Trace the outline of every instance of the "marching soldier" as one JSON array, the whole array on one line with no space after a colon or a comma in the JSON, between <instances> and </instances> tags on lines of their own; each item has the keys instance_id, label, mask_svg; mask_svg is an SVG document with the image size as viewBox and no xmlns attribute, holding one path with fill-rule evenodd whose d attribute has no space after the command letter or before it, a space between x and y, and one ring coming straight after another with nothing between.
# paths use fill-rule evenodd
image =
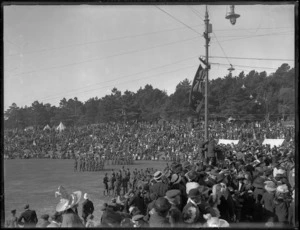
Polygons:
<instances>
[{"instance_id":1,"label":"marching soldier","mask_svg":"<svg viewBox=\"0 0 300 230\"><path fill-rule=\"evenodd\" d=\"M74 158L74 172L78 171L77 170L78 161L76 160L78 160L76 156Z\"/></svg>"}]
</instances>

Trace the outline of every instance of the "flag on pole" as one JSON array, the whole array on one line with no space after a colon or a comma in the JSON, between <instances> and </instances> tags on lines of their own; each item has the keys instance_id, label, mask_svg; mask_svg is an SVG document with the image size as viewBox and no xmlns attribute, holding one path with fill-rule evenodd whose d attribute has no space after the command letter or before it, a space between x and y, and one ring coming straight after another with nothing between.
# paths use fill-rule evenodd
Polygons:
<instances>
[{"instance_id":1,"label":"flag on pole","mask_svg":"<svg viewBox=\"0 0 300 230\"><path fill-rule=\"evenodd\" d=\"M199 113L202 106L204 102L204 96L205 98L204 90L205 92L204 86L206 74L206 71L200 64L194 78L192 85L191 92L190 90L189 104L193 111Z\"/></svg>"}]
</instances>

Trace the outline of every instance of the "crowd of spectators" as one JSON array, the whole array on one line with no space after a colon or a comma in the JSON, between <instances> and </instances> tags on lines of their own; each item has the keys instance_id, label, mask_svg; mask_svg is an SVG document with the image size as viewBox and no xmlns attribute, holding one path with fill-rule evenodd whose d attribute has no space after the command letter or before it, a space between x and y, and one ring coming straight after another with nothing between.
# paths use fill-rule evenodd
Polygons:
<instances>
[{"instance_id":1,"label":"crowd of spectators","mask_svg":"<svg viewBox=\"0 0 300 230\"><path fill-rule=\"evenodd\" d=\"M37 158L71 159L89 154L93 154L97 158L103 158L113 163L125 157L129 157L135 160L158 160L162 158L172 160L194 158L199 150L199 139L204 136L204 127L203 123L194 124L188 123L167 123L169 122L157 123L136 122L132 123L112 123L91 125L82 127L69 127L65 130L61 132L54 129L44 130L41 128L21 130L20 129L10 130L4 130L4 155L6 159L23 158L21 159ZM225 139L238 140L242 143L246 143L250 141L254 140L260 143L266 138L275 139L284 139L288 142L293 141L295 131L293 127L285 127L279 122L230 122L232 123L215 121L210 123L209 128L210 139Z\"/></svg>"}]
</instances>

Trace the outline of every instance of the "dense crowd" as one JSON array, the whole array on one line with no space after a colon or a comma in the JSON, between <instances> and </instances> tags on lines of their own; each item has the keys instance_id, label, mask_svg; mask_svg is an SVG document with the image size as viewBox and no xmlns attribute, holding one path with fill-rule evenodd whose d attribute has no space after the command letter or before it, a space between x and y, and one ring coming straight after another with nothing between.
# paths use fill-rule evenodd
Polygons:
<instances>
[{"instance_id":1,"label":"dense crowd","mask_svg":"<svg viewBox=\"0 0 300 230\"><path fill-rule=\"evenodd\" d=\"M199 150L199 141L200 137L204 136L202 123L195 124L185 123L176 124L167 122L161 123L155 123L135 122L133 123L117 123L99 124L80 127L69 127L65 130L61 132L52 129L48 130L39 129L19 130L4 130L4 153L5 159L24 158L51 158L57 159L94 158L96 162L104 160L113 164L117 162L132 162L132 160L157 160L162 158L170 160L176 160L179 158L184 161L190 158L195 158ZM245 142L255 140L260 143L267 138L274 139L281 138L287 141L294 140L294 127L284 127L280 122L250 122L246 123L236 122L231 123L216 121L210 123L209 130L210 138L238 140Z\"/></svg>"},{"instance_id":2,"label":"dense crowd","mask_svg":"<svg viewBox=\"0 0 300 230\"><path fill-rule=\"evenodd\" d=\"M110 202L105 203L101 208L102 213L100 223L94 221L94 209L93 202L88 200L88 194L83 195L85 200L80 218L78 210L82 192L78 191L69 194L66 189L60 186L55 194L60 200L52 214L44 216L38 221L35 212L26 208L27 215L33 218L26 218L23 212L18 219L15 215L15 210L8 222L27 227L39 226L43 224L58 227L204 227L228 227L238 223L259 223L263 226L275 226L284 227L296 225L295 208L295 149L294 138L287 141L281 146L275 147L265 146L252 138L251 141L244 141L240 144L235 146L229 145L217 145L213 139L198 142L199 150L195 158L187 158L186 160L176 159L167 163L165 168L158 170L151 168L132 171L124 166L120 169L106 174L103 179L104 189L103 194L112 198ZM183 147L180 153L185 153Z\"/></svg>"}]
</instances>

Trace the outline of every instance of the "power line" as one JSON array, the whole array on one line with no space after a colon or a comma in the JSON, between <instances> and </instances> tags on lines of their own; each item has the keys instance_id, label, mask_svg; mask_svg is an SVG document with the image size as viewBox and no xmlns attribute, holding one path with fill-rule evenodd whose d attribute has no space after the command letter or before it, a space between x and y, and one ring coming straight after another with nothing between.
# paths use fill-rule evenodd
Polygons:
<instances>
[{"instance_id":1,"label":"power line","mask_svg":"<svg viewBox=\"0 0 300 230\"><path fill-rule=\"evenodd\" d=\"M294 59L283 59L267 58L261 58L245 57L229 57L228 58L232 59L236 59L251 60L262 60L277 61L294 61ZM219 56L209 56L209 58L227 58L227 57Z\"/></svg>"},{"instance_id":2,"label":"power line","mask_svg":"<svg viewBox=\"0 0 300 230\"><path fill-rule=\"evenodd\" d=\"M29 52L22 53L25 54L29 54L40 53L55 50L68 48L76 46L83 46L91 44L95 44L104 42L108 42L118 40L129 38L139 37L148 35L153 34L157 34L157 33L173 31L183 29L188 29L185 27L182 27L178 28L169 29L158 31L153 32L145 33L134 35L127 36L117 37L114 38L101 40L88 42L82 43L72 44L68 44L64 46L51 48L38 50ZM9 56L17 56L20 54L9 54L11 55L6 55ZM198 27L202 25L198 24L200 25L192 26L194 27ZM10 43L12 43L8 40L5 41Z\"/></svg>"},{"instance_id":3,"label":"power line","mask_svg":"<svg viewBox=\"0 0 300 230\"><path fill-rule=\"evenodd\" d=\"M154 70L162 68L168 66L172 65L188 60L193 59L199 56L194 56L192 57L191 57L174 62L169 64L164 64L166 65L159 66L146 70L131 74L126 75L110 80L106 81L98 82L94 84L93 85L93 86L107 83L111 82L125 78L133 76L140 74L142 74L153 71ZM92 87L90 86L84 86L86 87L81 87L67 92L67 93L76 92L77 90L81 90L85 88ZM57 95L64 95L66 92L62 93ZM46 99L49 97L45 97L47 98L43 98L40 100Z\"/></svg>"},{"instance_id":4,"label":"power line","mask_svg":"<svg viewBox=\"0 0 300 230\"><path fill-rule=\"evenodd\" d=\"M11 79L16 78L13 76L16 76L38 72L44 70L49 70L67 67L89 62L101 60L110 58L124 55L134 53L143 51L160 47L174 44L182 42L190 41L195 39L199 37L194 37L188 39L177 41L154 46L142 49L133 50L117 54L111 55L104 57L95 58L79 62L72 63L58 66L53 67L43 68L38 70L30 71L25 72L12 75L10 78Z\"/></svg>"},{"instance_id":5,"label":"power line","mask_svg":"<svg viewBox=\"0 0 300 230\"><path fill-rule=\"evenodd\" d=\"M160 8L161 7L155 6L157 8L171 17L175 20L186 26L186 27L190 29L198 34L202 35L197 31L195 30L191 27L187 25L172 15Z\"/></svg>"},{"instance_id":6,"label":"power line","mask_svg":"<svg viewBox=\"0 0 300 230\"><path fill-rule=\"evenodd\" d=\"M231 65L231 64L223 48L219 42L217 37L215 33L213 32L214 35L217 41L217 42L221 49L227 60L230 65Z\"/></svg>"},{"instance_id":7,"label":"power line","mask_svg":"<svg viewBox=\"0 0 300 230\"><path fill-rule=\"evenodd\" d=\"M123 82L116 84L102 87L88 90L79 92L76 94L80 94L94 91L110 87L114 87L119 85L128 83L139 80L146 79L146 78L148 79L154 77L159 76L163 74L169 73L176 72L183 69L191 68L191 67L195 68L195 65L191 65L193 66L189 66L181 68L174 70L161 73L157 74L154 74L146 77L133 79L128 81ZM60 97L62 96L57 96L53 97L44 99L44 101L50 101ZM71 94L67 94L66 96L70 95Z\"/></svg>"},{"instance_id":8,"label":"power line","mask_svg":"<svg viewBox=\"0 0 300 230\"><path fill-rule=\"evenodd\" d=\"M252 68L267 69L276 69L278 68L265 67L251 66L239 65L235 65L233 66L246 67ZM227 64L221 63L211 63L209 64L220 65L224 65L229 66Z\"/></svg>"}]
</instances>

